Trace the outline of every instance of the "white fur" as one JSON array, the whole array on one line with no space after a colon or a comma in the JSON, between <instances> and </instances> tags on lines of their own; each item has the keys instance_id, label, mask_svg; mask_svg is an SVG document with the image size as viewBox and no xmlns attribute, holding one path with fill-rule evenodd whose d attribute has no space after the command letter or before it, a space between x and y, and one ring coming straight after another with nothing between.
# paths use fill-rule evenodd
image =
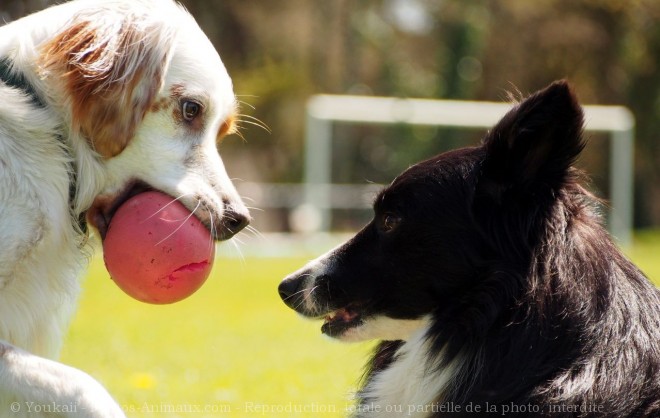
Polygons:
<instances>
[{"instance_id":1,"label":"white fur","mask_svg":"<svg viewBox=\"0 0 660 418\"><path fill-rule=\"evenodd\" d=\"M0 57L8 57L29 82L45 104L45 108L35 107L25 95L0 83L0 260L0 416L37 418L41 416L122 417L123 413L107 392L87 374L52 360L57 357L79 290L78 278L85 267L91 248L85 246L69 211L69 163L76 167L77 191L73 205L75 213L83 213L99 198L111 199L125 189L131 180L138 179L180 200L202 220L218 223L226 209L225 202L235 211L247 212L228 176L216 149L216 138L219 128L235 112L235 100L230 79L216 51L189 14L171 1L125 0L96 1L78 0L53 7L0 27ZM39 67L41 46L81 16L114 13L119 15L132 8L144 8L150 22L140 22L159 32L150 48L161 49L167 60L135 61L122 73L112 74L114 85L126 82L140 66L161 66L163 76L156 97L167 105L163 109L146 112L124 150L109 159L99 156L84 133L73 128L72 93L58 83L58 75ZM195 98L205 105L203 130L192 133L172 116L171 89L176 86L185 97ZM68 413L36 413L28 406L69 405ZM149 80L137 82L134 95L146 95ZM17 402L21 412L10 410L11 402Z\"/></svg>"},{"instance_id":2,"label":"white fur","mask_svg":"<svg viewBox=\"0 0 660 418\"><path fill-rule=\"evenodd\" d=\"M428 348L428 341L426 337L427 328L425 327L416 332L397 352L393 363L386 369L377 373L366 387L362 390L361 397L364 401L358 408L354 416L358 418L377 417L381 418L406 416L419 418L432 417L443 405L442 397L447 390L450 383L460 369L460 359L453 360L447 365L438 369L442 356L434 358L429 356Z\"/></svg>"}]
</instances>

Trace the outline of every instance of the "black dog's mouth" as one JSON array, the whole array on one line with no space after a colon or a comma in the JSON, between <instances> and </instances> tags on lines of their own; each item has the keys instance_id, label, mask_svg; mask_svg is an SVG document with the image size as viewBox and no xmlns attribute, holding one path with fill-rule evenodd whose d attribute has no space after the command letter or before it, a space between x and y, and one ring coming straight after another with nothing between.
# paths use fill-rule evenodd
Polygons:
<instances>
[{"instance_id":1,"label":"black dog's mouth","mask_svg":"<svg viewBox=\"0 0 660 418\"><path fill-rule=\"evenodd\" d=\"M363 316L357 307L358 306L346 306L348 307L340 308L325 315L323 324L321 330L323 333L331 337L339 337L351 329L359 326L363 324Z\"/></svg>"}]
</instances>

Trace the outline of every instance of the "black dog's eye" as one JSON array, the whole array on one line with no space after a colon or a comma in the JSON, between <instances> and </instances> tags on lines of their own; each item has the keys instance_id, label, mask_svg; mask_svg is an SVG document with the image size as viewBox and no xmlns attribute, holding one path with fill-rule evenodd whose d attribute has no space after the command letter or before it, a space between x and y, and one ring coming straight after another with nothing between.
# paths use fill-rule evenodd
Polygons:
<instances>
[{"instance_id":1,"label":"black dog's eye","mask_svg":"<svg viewBox=\"0 0 660 418\"><path fill-rule=\"evenodd\" d=\"M397 228L401 222L401 217L396 215L392 213L385 213L381 219L381 223L380 227L383 232L390 232Z\"/></svg>"},{"instance_id":2,"label":"black dog's eye","mask_svg":"<svg viewBox=\"0 0 660 418\"><path fill-rule=\"evenodd\" d=\"M181 107L182 105L182 111L183 119L188 122L192 122L200 113L202 108L200 104L196 102L192 101L183 101Z\"/></svg>"}]
</instances>

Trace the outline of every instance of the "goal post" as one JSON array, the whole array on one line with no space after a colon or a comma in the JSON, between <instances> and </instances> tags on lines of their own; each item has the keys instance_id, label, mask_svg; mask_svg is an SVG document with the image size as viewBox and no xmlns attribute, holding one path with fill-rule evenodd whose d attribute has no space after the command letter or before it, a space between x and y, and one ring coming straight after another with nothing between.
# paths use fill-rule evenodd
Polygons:
<instances>
[{"instance_id":1,"label":"goal post","mask_svg":"<svg viewBox=\"0 0 660 418\"><path fill-rule=\"evenodd\" d=\"M307 208L312 208L319 214L318 232L327 232L330 227L332 212L331 194L333 189L332 178L332 127L335 122L374 124L406 124L463 128L490 128L497 123L506 112L512 108L512 104L491 102L421 99L406 99L382 97L339 95L314 95L307 101L306 110L304 178L304 203ZM610 231L620 245L627 246L632 243L634 139L635 120L630 110L622 106L585 105L583 109L585 114L585 131L609 134L610 142L609 178L610 192L608 222Z\"/></svg>"}]
</instances>

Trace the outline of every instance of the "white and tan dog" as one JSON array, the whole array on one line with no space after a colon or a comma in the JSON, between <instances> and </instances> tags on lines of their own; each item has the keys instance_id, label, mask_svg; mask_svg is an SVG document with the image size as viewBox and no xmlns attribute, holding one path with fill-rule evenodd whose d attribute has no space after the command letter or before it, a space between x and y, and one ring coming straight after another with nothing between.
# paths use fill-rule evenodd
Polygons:
<instances>
[{"instance_id":1,"label":"white and tan dog","mask_svg":"<svg viewBox=\"0 0 660 418\"><path fill-rule=\"evenodd\" d=\"M207 226L216 240L228 239L248 223L249 214L228 177L217 151L217 140L234 128L238 110L230 79L215 49L190 15L171 0L119 0L95 1L77 0L44 10L0 27L0 416L39 416L34 410L60 409L60 415L86 417L121 417L124 413L101 386L87 374L52 360L56 357L79 291L78 279L87 262L86 227L103 239L112 215L122 202L139 192L154 188L179 200ZM43 406L30 411L28 405Z\"/></svg>"}]
</instances>

